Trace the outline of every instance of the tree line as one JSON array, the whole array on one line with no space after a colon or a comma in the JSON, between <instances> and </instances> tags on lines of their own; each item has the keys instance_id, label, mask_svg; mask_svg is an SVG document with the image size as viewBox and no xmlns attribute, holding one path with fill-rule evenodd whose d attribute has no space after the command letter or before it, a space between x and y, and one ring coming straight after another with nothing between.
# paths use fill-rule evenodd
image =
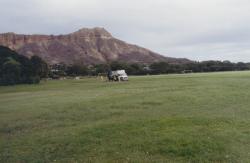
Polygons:
<instances>
[{"instance_id":1,"label":"tree line","mask_svg":"<svg viewBox=\"0 0 250 163\"><path fill-rule=\"evenodd\" d=\"M98 74L102 74L106 73L111 70L118 70L125 69L128 75L146 75L169 74L179 73L202 72L209 72L232 71L237 71L250 70L250 63L245 63L241 62L237 63L233 63L229 61L210 61L196 62L192 62L184 64L173 64L165 62L158 62L150 64L128 63L115 61L107 64L100 64L88 66L80 65L70 65L68 66L64 64L51 65L51 72L49 76L53 78L53 77L68 76L97 76Z\"/></svg>"},{"instance_id":2,"label":"tree line","mask_svg":"<svg viewBox=\"0 0 250 163\"><path fill-rule=\"evenodd\" d=\"M250 63L245 63L241 62L235 63L228 61L214 61L192 62L187 63L183 64L173 64L165 62L157 62L150 64L132 63L128 63L116 61L105 64L89 65L90 66L82 65L67 65L63 63L49 66L46 62L39 57L35 56L31 57L30 59L15 52L6 47L0 46L0 85L10 85L26 83L31 84L35 83L39 83L42 78L49 78L58 79L62 77L71 76L73 77L78 76L96 76L99 74L104 74L111 70L126 70L128 75L147 75L168 74L179 73L202 72L208 72L231 71L237 71L250 70Z\"/></svg>"}]
</instances>

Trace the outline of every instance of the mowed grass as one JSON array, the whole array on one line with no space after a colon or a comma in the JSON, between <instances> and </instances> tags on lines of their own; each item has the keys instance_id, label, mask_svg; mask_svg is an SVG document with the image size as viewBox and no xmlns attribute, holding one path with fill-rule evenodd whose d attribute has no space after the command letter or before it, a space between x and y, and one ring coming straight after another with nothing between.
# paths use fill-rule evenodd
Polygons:
<instances>
[{"instance_id":1,"label":"mowed grass","mask_svg":"<svg viewBox=\"0 0 250 163\"><path fill-rule=\"evenodd\" d=\"M94 78L89 79L42 82L38 85L24 85L9 87L0 87L0 162L100 162L104 163L119 162L238 162L250 162L250 72L229 72L225 73L216 73L198 74L131 77L129 82L119 83L113 83L103 82Z\"/></svg>"}]
</instances>

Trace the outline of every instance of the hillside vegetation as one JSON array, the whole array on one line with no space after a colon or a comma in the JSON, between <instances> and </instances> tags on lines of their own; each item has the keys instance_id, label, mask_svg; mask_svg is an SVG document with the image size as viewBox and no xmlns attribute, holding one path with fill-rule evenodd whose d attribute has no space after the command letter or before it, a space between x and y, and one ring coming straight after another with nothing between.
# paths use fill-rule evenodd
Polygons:
<instances>
[{"instance_id":1,"label":"hillside vegetation","mask_svg":"<svg viewBox=\"0 0 250 163\"><path fill-rule=\"evenodd\" d=\"M110 83L91 78L80 80L72 80L43 82L38 85L21 85L10 87L0 87L0 162L120 162L250 162L250 127L250 72L230 72L226 73L212 73L181 75L131 77L129 82L119 83Z\"/></svg>"}]
</instances>

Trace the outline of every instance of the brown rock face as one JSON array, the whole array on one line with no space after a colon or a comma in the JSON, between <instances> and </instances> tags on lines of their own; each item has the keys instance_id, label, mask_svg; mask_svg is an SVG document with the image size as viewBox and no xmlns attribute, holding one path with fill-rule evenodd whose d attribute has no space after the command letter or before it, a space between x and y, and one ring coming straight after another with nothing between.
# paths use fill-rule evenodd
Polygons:
<instances>
[{"instance_id":1,"label":"brown rock face","mask_svg":"<svg viewBox=\"0 0 250 163\"><path fill-rule=\"evenodd\" d=\"M38 55L45 60L50 64L64 63L67 64L85 64L87 65L92 64L105 63L113 61L135 62L144 63L150 63L160 61L165 61L173 63L189 62L185 59L179 59L164 57L151 51L144 48L139 47L135 45L128 44L122 41L115 38L107 31L103 28L94 28L92 29L84 28L74 33L63 35L22 35L11 33L0 34L0 45L6 46L12 49L25 56L30 57L34 55Z\"/></svg>"}]
</instances>

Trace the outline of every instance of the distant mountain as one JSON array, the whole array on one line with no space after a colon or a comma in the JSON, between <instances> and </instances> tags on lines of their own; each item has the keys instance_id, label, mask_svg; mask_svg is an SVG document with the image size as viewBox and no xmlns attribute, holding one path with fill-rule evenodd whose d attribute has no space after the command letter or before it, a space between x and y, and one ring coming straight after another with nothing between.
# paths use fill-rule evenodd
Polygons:
<instances>
[{"instance_id":1,"label":"distant mountain","mask_svg":"<svg viewBox=\"0 0 250 163\"><path fill-rule=\"evenodd\" d=\"M6 46L16 51L20 54L25 56L30 57L34 55L38 55L50 64L64 63L67 64L92 64L105 63L113 61L133 62L142 63L149 63L161 61L165 61L171 63L180 63L191 62L186 59L179 59L175 58L165 57L156 53L136 45L129 44L123 41L119 40L115 38L107 31L103 28L94 28L92 29L84 28L75 32L65 35L24 35L12 33L8 33L0 34L0 45Z\"/></svg>"}]
</instances>

